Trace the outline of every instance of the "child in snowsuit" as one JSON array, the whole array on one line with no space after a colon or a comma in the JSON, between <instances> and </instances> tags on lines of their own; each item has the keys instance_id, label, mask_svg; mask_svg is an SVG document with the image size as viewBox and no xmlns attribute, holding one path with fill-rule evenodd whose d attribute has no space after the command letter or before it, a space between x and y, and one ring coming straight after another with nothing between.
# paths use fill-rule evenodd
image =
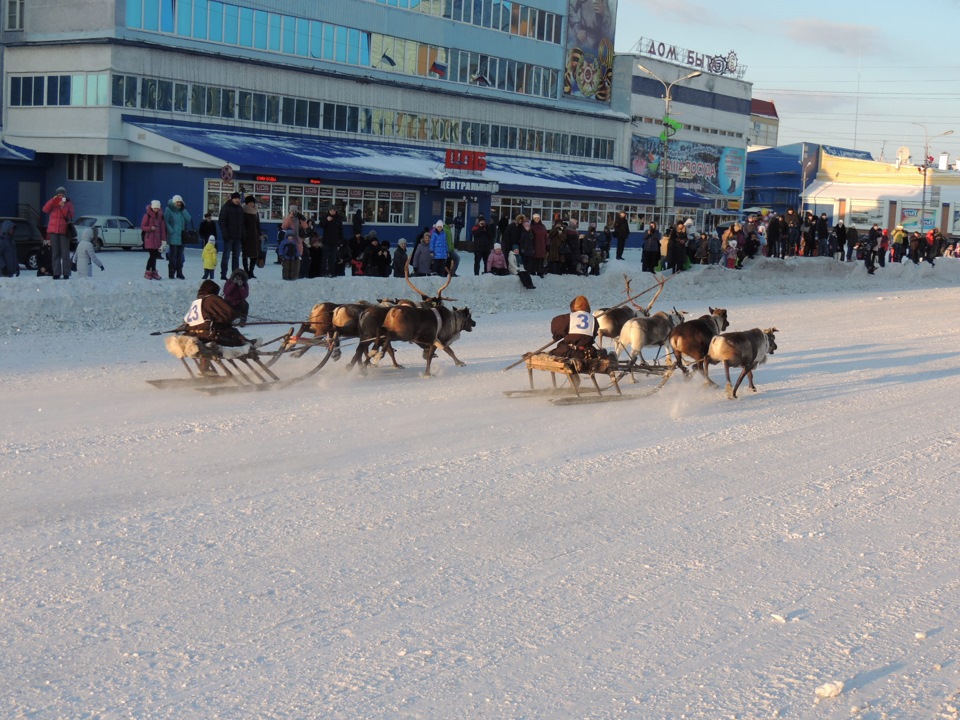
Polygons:
<instances>
[{"instance_id":1,"label":"child in snowsuit","mask_svg":"<svg viewBox=\"0 0 960 720\"><path fill-rule=\"evenodd\" d=\"M724 252L724 258L725 266L729 269L736 269L738 256L737 251L737 240L729 240L727 249Z\"/></svg>"},{"instance_id":2,"label":"child in snowsuit","mask_svg":"<svg viewBox=\"0 0 960 720\"><path fill-rule=\"evenodd\" d=\"M214 275L217 264L217 254L216 238L214 235L210 235L207 240L202 252L202 261L204 270L203 279L214 279Z\"/></svg>"},{"instance_id":3,"label":"child in snowsuit","mask_svg":"<svg viewBox=\"0 0 960 720\"><path fill-rule=\"evenodd\" d=\"M249 289L248 276L245 270L241 268L237 268L232 273L230 277L225 284L223 294L223 298L231 307L239 318L239 324L241 327L245 326L249 309L249 304L247 299L249 295Z\"/></svg>"}]
</instances>

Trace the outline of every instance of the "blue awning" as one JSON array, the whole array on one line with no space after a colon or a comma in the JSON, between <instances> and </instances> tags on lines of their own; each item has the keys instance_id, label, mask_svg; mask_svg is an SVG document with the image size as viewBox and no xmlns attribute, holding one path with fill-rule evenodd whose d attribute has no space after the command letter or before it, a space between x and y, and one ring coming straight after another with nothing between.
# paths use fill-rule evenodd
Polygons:
<instances>
[{"instance_id":1,"label":"blue awning","mask_svg":"<svg viewBox=\"0 0 960 720\"><path fill-rule=\"evenodd\" d=\"M441 180L452 175L444 168L444 150L395 144L321 138L307 135L265 134L217 126L159 123L128 117L127 124L205 156L211 164L232 164L244 173L312 177L330 180L438 187ZM499 184L499 194L538 194L654 203L656 187L655 181L614 166L505 156L487 153L487 167L481 180ZM677 189L676 202L686 204L699 204L712 202L698 194ZM160 149L155 141L149 147Z\"/></svg>"},{"instance_id":2,"label":"blue awning","mask_svg":"<svg viewBox=\"0 0 960 720\"><path fill-rule=\"evenodd\" d=\"M31 150L10 144L0 138L0 161L33 161L35 158L35 152Z\"/></svg>"}]
</instances>

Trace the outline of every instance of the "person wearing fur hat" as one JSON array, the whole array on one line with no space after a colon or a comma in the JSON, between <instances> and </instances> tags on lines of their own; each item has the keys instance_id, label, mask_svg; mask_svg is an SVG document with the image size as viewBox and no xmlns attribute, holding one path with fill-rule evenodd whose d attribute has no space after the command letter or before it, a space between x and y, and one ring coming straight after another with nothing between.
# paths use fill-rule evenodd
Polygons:
<instances>
[{"instance_id":1,"label":"person wearing fur hat","mask_svg":"<svg viewBox=\"0 0 960 720\"><path fill-rule=\"evenodd\" d=\"M596 319L591 312L590 304L586 296L580 295L573 299L570 304L570 312L555 316L551 322L551 334L554 341L558 343L556 347L549 353L559 357L575 358L583 360L590 360L600 357L598 349L595 344L598 331L598 325Z\"/></svg>"},{"instance_id":2,"label":"person wearing fur hat","mask_svg":"<svg viewBox=\"0 0 960 720\"><path fill-rule=\"evenodd\" d=\"M184 202L180 195L174 195L170 200L163 214L166 230L166 237L168 245L168 278L186 279L183 274L184 258L184 250L182 238L182 232L192 224L191 214L186 210Z\"/></svg>"},{"instance_id":3,"label":"person wearing fur hat","mask_svg":"<svg viewBox=\"0 0 960 720\"><path fill-rule=\"evenodd\" d=\"M57 188L55 195L43 205L43 212L49 214L49 219L47 227L47 238L50 242L53 279L69 279L71 271L70 248L71 240L69 227L74 218L74 206L67 196L65 188L61 186Z\"/></svg>"},{"instance_id":4,"label":"person wearing fur hat","mask_svg":"<svg viewBox=\"0 0 960 720\"><path fill-rule=\"evenodd\" d=\"M237 316L233 308L219 295L220 287L214 280L203 280L198 290L196 298L191 304L178 331L207 342L214 342L223 346L238 347L250 342L232 323ZM205 373L209 370L210 360L203 356L200 360L200 373Z\"/></svg>"},{"instance_id":5,"label":"person wearing fur hat","mask_svg":"<svg viewBox=\"0 0 960 720\"><path fill-rule=\"evenodd\" d=\"M144 278L150 280L162 280L156 268L157 262L161 255L161 247L166 243L167 235L167 230L159 200L153 200L146 208L140 224L144 247L149 253L145 269Z\"/></svg>"},{"instance_id":6,"label":"person wearing fur hat","mask_svg":"<svg viewBox=\"0 0 960 720\"><path fill-rule=\"evenodd\" d=\"M232 272L231 276L225 284L223 290L223 298L233 309L239 318L239 324L241 327L246 324L249 307L248 297L249 293L248 275L244 269L238 268Z\"/></svg>"},{"instance_id":7,"label":"person wearing fur hat","mask_svg":"<svg viewBox=\"0 0 960 720\"><path fill-rule=\"evenodd\" d=\"M220 210L218 219L223 244L222 253L220 279L226 281L228 264L235 271L240 265L245 227L244 212L241 206L241 196L239 192L234 192L228 201L224 203Z\"/></svg>"},{"instance_id":8,"label":"person wearing fur hat","mask_svg":"<svg viewBox=\"0 0 960 720\"><path fill-rule=\"evenodd\" d=\"M244 227L244 232L241 244L243 268L246 272L248 279L256 278L254 271L260 255L260 251L262 231L256 198L252 195L248 195L244 200L242 207Z\"/></svg>"},{"instance_id":9,"label":"person wearing fur hat","mask_svg":"<svg viewBox=\"0 0 960 720\"><path fill-rule=\"evenodd\" d=\"M74 254L76 265L76 272L81 277L92 277L92 266L97 265L101 271L106 269L98 257L93 244L94 234L93 228L87 226L80 234L78 244Z\"/></svg>"}]
</instances>

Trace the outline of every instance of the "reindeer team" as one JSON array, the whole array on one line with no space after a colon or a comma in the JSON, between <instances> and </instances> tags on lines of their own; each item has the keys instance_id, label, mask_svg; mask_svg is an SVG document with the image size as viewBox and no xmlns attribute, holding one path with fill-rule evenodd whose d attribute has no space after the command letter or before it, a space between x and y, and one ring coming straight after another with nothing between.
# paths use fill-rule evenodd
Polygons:
<instances>
[{"instance_id":1,"label":"reindeer team","mask_svg":"<svg viewBox=\"0 0 960 720\"><path fill-rule=\"evenodd\" d=\"M686 320L687 312L673 308L669 311L650 312L663 290L665 280L661 279L655 297L644 307L632 301L629 279L625 276L628 304L597 310L598 342L602 345L604 337L613 339L616 356L626 352L627 361L623 369L634 379L635 370L663 367L649 364L643 355L643 348L658 348L653 362L657 363L664 345L668 345L672 363L667 377L678 367L686 377L690 372L683 359L688 358L709 384L715 384L709 377L709 364L722 364L725 372L727 396L734 400L745 377L754 393L753 371L777 350L774 328L723 333L729 326L726 309L709 307L709 313L693 320ZM388 354L395 368L403 367L396 360L393 341L411 342L422 348L426 364L424 375L429 377L432 361L438 349L444 350L459 367L465 365L450 348L463 332L470 332L476 324L468 308L449 308L443 303L454 299L442 296L452 281L449 274L443 286L432 296L415 287L406 271L406 281L420 298L420 302L401 299L381 300L376 304L365 302L346 304L322 302L313 307L308 321L302 324L298 336L311 333L317 338L326 338L336 360L340 357L340 339L355 338L359 341L348 367L358 366L364 374L368 365ZM741 372L735 384L731 382L730 367L740 368ZM309 344L297 352L307 352Z\"/></svg>"}]
</instances>

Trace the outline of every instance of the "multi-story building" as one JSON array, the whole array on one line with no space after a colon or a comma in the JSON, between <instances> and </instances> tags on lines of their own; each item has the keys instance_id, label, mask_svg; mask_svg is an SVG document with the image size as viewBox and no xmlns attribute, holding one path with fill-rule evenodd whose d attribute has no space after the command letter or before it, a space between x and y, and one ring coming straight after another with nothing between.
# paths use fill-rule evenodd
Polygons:
<instances>
[{"instance_id":1,"label":"multi-story building","mask_svg":"<svg viewBox=\"0 0 960 720\"><path fill-rule=\"evenodd\" d=\"M771 101L752 99L750 123L747 135L747 144L752 148L776 147L778 145L779 119L775 104Z\"/></svg>"},{"instance_id":2,"label":"multi-story building","mask_svg":"<svg viewBox=\"0 0 960 720\"><path fill-rule=\"evenodd\" d=\"M610 109L614 20L610 2L567 5L567 0L534 0L529 4L496 0L344 0L322 4L301 0L66 0L41 11L16 0L4 0L3 129L6 142L34 151L46 166L43 187L31 182L19 186L18 202L38 206L52 187L64 184L83 212L118 212L137 219L151 199L182 195L189 207L215 211L233 191L256 196L264 220L276 220L295 202L309 214L336 202L349 212L361 207L369 224L390 236L406 235L444 215L531 211L566 214L602 224L623 205L640 215L639 205L653 201L651 183L622 169L622 133L627 120Z\"/></svg>"}]
</instances>

